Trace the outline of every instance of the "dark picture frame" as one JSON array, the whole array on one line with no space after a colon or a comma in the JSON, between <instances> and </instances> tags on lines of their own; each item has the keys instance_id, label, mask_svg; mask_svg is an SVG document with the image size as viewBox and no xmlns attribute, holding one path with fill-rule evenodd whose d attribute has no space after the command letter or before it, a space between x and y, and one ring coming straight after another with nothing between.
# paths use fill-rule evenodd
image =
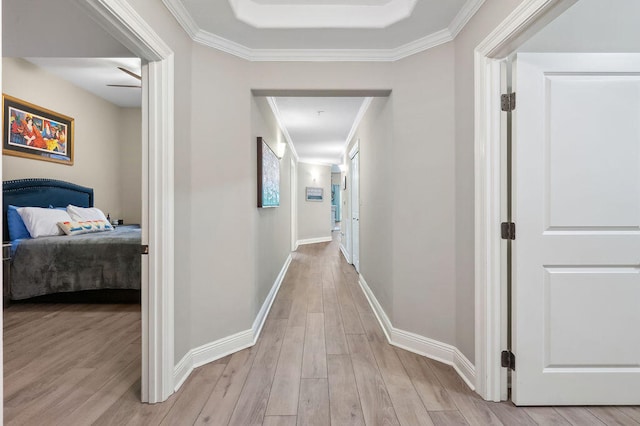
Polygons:
<instances>
[{"instance_id":1,"label":"dark picture frame","mask_svg":"<svg viewBox=\"0 0 640 426\"><path fill-rule=\"evenodd\" d=\"M280 164L277 156L262 137L257 137L257 206L260 208L278 207L280 203Z\"/></svg>"},{"instance_id":2,"label":"dark picture frame","mask_svg":"<svg viewBox=\"0 0 640 426\"><path fill-rule=\"evenodd\" d=\"M67 116L11 96L3 94L3 155L14 156L52 162L68 165L74 165L74 119Z\"/></svg>"}]
</instances>

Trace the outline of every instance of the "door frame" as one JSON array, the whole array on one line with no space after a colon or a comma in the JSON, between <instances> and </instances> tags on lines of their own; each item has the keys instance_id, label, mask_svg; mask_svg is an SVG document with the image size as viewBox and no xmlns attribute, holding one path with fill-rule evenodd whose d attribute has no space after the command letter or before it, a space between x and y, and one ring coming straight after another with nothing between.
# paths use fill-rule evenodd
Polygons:
<instances>
[{"instance_id":1,"label":"door frame","mask_svg":"<svg viewBox=\"0 0 640 426\"><path fill-rule=\"evenodd\" d=\"M354 190L353 192L354 185L353 172L353 157L357 154L359 154L359 147L360 139L357 139L350 151L348 155L349 161L350 188L349 193L349 215L353 215ZM349 226L349 252L350 262L356 268L354 252L354 244L353 219L351 219ZM360 163L358 166L358 189L357 193L358 197L357 201L359 205L360 193ZM360 258L359 241L358 237L358 263ZM360 230L359 228L358 236L360 235ZM359 264L357 270L359 273Z\"/></svg>"},{"instance_id":2,"label":"door frame","mask_svg":"<svg viewBox=\"0 0 640 426\"><path fill-rule=\"evenodd\" d=\"M149 269L143 268L143 282L148 280L148 286L142 285L142 366L141 397L143 402L155 403L165 401L174 391L174 161L174 53L126 0L76 0L90 16L143 62L142 125L142 150L143 244L149 244L149 253L146 262Z\"/></svg>"},{"instance_id":3,"label":"door frame","mask_svg":"<svg viewBox=\"0 0 640 426\"><path fill-rule=\"evenodd\" d=\"M502 241L500 237L500 224L502 220L502 206L504 202L502 195L501 128L500 96L501 92L501 62L534 34L576 2L578 0L525 0L476 47L474 54L475 103L474 110L474 132L475 222L475 348L476 392L486 400L497 401L506 400L508 391L506 375L502 374L501 360L502 343L505 338L503 327L506 298L501 289L501 273L506 260L502 255Z\"/></svg>"},{"instance_id":4,"label":"door frame","mask_svg":"<svg viewBox=\"0 0 640 426\"><path fill-rule=\"evenodd\" d=\"M298 247L297 240L297 167L293 155L290 161L290 173L291 209L291 251L296 251Z\"/></svg>"}]
</instances>

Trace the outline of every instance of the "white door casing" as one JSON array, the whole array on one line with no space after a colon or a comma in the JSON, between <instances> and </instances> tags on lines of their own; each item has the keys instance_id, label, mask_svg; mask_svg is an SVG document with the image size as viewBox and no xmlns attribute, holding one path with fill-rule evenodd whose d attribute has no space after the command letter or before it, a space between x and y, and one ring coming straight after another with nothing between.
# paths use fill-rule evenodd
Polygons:
<instances>
[{"instance_id":1,"label":"white door casing","mask_svg":"<svg viewBox=\"0 0 640 426\"><path fill-rule=\"evenodd\" d=\"M359 206L360 202L359 195L359 143L354 148L350 153L351 163L350 171L351 177L351 254L350 252L352 263L358 273L360 269L359 262Z\"/></svg>"},{"instance_id":2,"label":"white door casing","mask_svg":"<svg viewBox=\"0 0 640 426\"><path fill-rule=\"evenodd\" d=\"M500 288L503 263L500 234L500 224L503 219L501 208L502 201L501 194L503 177L501 173L501 123L502 113L500 107L500 62L545 25L579 0L523 0L474 50L474 222L475 284L474 288L475 312L474 316L476 391L486 400L501 401L507 393L507 383L500 365L501 351L505 349L503 327L504 295Z\"/></svg>"},{"instance_id":3,"label":"white door casing","mask_svg":"<svg viewBox=\"0 0 640 426\"><path fill-rule=\"evenodd\" d=\"M514 219L516 226L513 261L513 341L516 364L512 382L514 403L521 405L597 405L640 404L640 217L640 54L565 54L518 54L516 74L517 98L514 138Z\"/></svg>"},{"instance_id":4,"label":"white door casing","mask_svg":"<svg viewBox=\"0 0 640 426\"><path fill-rule=\"evenodd\" d=\"M173 377L174 363L174 314L173 310L174 274L174 171L173 167L174 107L174 71L173 52L125 0L75 0L92 18L133 53L140 57L143 63L142 142L142 244L149 245L149 254L142 259L142 364L141 397L143 402L155 403L166 400L174 391Z\"/></svg>"},{"instance_id":5,"label":"white door casing","mask_svg":"<svg viewBox=\"0 0 640 426\"><path fill-rule=\"evenodd\" d=\"M290 163L290 179L291 201L291 251L295 251L297 248L297 187L297 181L296 164L293 158L291 158Z\"/></svg>"}]
</instances>

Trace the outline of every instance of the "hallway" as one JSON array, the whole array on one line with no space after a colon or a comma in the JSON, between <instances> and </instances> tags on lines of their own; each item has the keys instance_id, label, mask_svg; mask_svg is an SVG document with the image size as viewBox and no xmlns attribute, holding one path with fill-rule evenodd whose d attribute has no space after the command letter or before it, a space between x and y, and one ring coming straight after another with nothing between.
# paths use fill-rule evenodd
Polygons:
<instances>
[{"instance_id":1,"label":"hallway","mask_svg":"<svg viewBox=\"0 0 640 426\"><path fill-rule=\"evenodd\" d=\"M121 341L97 360L98 354L85 347L100 369L81 369L84 375L59 390L46 391L57 382L37 380L24 389L24 377L4 384L12 397L4 411L6 424L123 425L188 425L192 424L285 426L292 425L501 425L640 425L640 407L550 407L516 408L510 403L489 403L482 400L463 383L453 368L389 345L359 286L355 270L341 256L334 231L334 242L299 246L256 345L252 347L196 369L176 394L163 404L140 404L140 375L139 352L123 349L139 342L135 331L126 336L102 336L92 342ZM119 321L119 329L134 330L140 322L139 313L126 313ZM114 312L104 306L92 314L96 321L109 321ZM33 362L29 376L51 374L61 381L60 373L37 372L39 363ZM70 349L86 343L86 335L83 341L67 341ZM63 317L65 322L57 326L71 327L72 317ZM113 357L116 351L129 354L120 361ZM22 334L22 345L28 344L30 336ZM21 364L28 364L30 353L22 357ZM80 319L84 330L89 316ZM5 345L5 353L12 353L11 347ZM77 309L96 309L84 306Z\"/></svg>"}]
</instances>

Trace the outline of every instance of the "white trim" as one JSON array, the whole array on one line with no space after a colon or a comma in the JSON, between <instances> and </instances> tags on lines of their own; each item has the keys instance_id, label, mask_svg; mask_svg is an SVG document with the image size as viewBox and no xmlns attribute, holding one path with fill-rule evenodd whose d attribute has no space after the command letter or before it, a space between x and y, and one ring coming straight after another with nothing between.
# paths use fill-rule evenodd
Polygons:
<instances>
[{"instance_id":1,"label":"white trim","mask_svg":"<svg viewBox=\"0 0 640 426\"><path fill-rule=\"evenodd\" d=\"M395 328L366 282L363 276L359 274L359 283L389 343L390 344L409 351L446 364L452 366L457 373L461 377L471 390L475 390L475 383L476 379L474 366L456 347L410 332Z\"/></svg>"},{"instance_id":2,"label":"white trim","mask_svg":"<svg viewBox=\"0 0 640 426\"><path fill-rule=\"evenodd\" d=\"M499 91L500 87L498 59L510 53L538 27L559 14L578 0L525 0L490 34L475 48L474 61L475 89L475 119L474 124L475 146L475 264L475 353L477 380L476 391L486 400L499 401L506 392L507 381L502 379L500 361L502 329L501 258L499 226L501 220L500 127Z\"/></svg>"},{"instance_id":3,"label":"white trim","mask_svg":"<svg viewBox=\"0 0 640 426\"><path fill-rule=\"evenodd\" d=\"M329 236L325 237L321 237L306 239L298 240L297 242L297 246L311 244L330 242L332 241L332 236Z\"/></svg>"},{"instance_id":4,"label":"white trim","mask_svg":"<svg viewBox=\"0 0 640 426\"><path fill-rule=\"evenodd\" d=\"M291 252L295 251L297 248L297 210L298 198L297 189L298 185L297 178L297 165L292 155L290 159L290 184L291 200L290 223L291 227L290 232L290 236Z\"/></svg>"},{"instance_id":5,"label":"white trim","mask_svg":"<svg viewBox=\"0 0 640 426\"><path fill-rule=\"evenodd\" d=\"M292 259L292 255L289 253L280 272L276 278L272 287L256 317L252 326L252 328L254 335L254 344L255 344L264 324L269 311L273 303L285 276Z\"/></svg>"},{"instance_id":6,"label":"white trim","mask_svg":"<svg viewBox=\"0 0 640 426\"><path fill-rule=\"evenodd\" d=\"M454 39L484 3L486 0L467 0L466 2L452 21L448 27L449 32Z\"/></svg>"},{"instance_id":7,"label":"white trim","mask_svg":"<svg viewBox=\"0 0 640 426\"><path fill-rule=\"evenodd\" d=\"M353 124L347 137L344 146L343 152L345 153L359 126L373 100L373 97L366 97L363 101L355 118Z\"/></svg>"},{"instance_id":8,"label":"white trim","mask_svg":"<svg viewBox=\"0 0 640 426\"><path fill-rule=\"evenodd\" d=\"M174 227L174 176L173 167L174 73L173 52L133 8L124 0L86 0L78 2L100 25L135 54L148 61L147 72L143 73L147 87L144 91L148 104L143 105L143 167L143 194L148 194L148 207L143 224L143 243L149 244L149 255L144 264L148 264L148 288L143 289L142 308L142 401L152 403L164 401L173 393L174 347Z\"/></svg>"},{"instance_id":9,"label":"white trim","mask_svg":"<svg viewBox=\"0 0 640 426\"><path fill-rule=\"evenodd\" d=\"M349 152L348 157L351 161L355 155L355 154L359 152L359 145L360 139L358 139L355 143L351 150Z\"/></svg>"},{"instance_id":10,"label":"white trim","mask_svg":"<svg viewBox=\"0 0 640 426\"><path fill-rule=\"evenodd\" d=\"M265 321L282 283L292 260L291 254L289 254L286 259L282 268L275 280L273 285L254 321L251 328L190 350L180 361L175 367L173 371L173 381L175 384L174 391L178 391L194 369L201 366L241 350L255 345L258 339Z\"/></svg>"},{"instance_id":11,"label":"white trim","mask_svg":"<svg viewBox=\"0 0 640 426\"><path fill-rule=\"evenodd\" d=\"M295 148L291 137L286 127L283 123L275 97L265 97L276 119L278 126L283 134L292 153L295 161L299 161L299 157Z\"/></svg>"},{"instance_id":12,"label":"white trim","mask_svg":"<svg viewBox=\"0 0 640 426\"><path fill-rule=\"evenodd\" d=\"M201 346L190 350L180 361L175 367L173 376L175 385L173 390L177 392L195 368L196 368L251 346L254 344L254 334L252 328Z\"/></svg>"},{"instance_id":13,"label":"white trim","mask_svg":"<svg viewBox=\"0 0 640 426\"><path fill-rule=\"evenodd\" d=\"M371 50L371 52L375 54L377 61L396 61L427 50L454 40L454 38L448 29L444 29L426 36L393 49L381 49Z\"/></svg>"},{"instance_id":14,"label":"white trim","mask_svg":"<svg viewBox=\"0 0 640 426\"><path fill-rule=\"evenodd\" d=\"M339 247L345 259L348 264L351 264L351 261L350 256L347 251L343 244L341 243Z\"/></svg>"},{"instance_id":15,"label":"white trim","mask_svg":"<svg viewBox=\"0 0 640 426\"><path fill-rule=\"evenodd\" d=\"M341 61L393 62L448 42L451 42L486 0L468 0L446 28L400 46L396 48L384 49L253 49L204 30L200 29L180 0L162 0L165 5L192 40L199 43L236 56L249 61L324 61L328 62Z\"/></svg>"}]
</instances>

